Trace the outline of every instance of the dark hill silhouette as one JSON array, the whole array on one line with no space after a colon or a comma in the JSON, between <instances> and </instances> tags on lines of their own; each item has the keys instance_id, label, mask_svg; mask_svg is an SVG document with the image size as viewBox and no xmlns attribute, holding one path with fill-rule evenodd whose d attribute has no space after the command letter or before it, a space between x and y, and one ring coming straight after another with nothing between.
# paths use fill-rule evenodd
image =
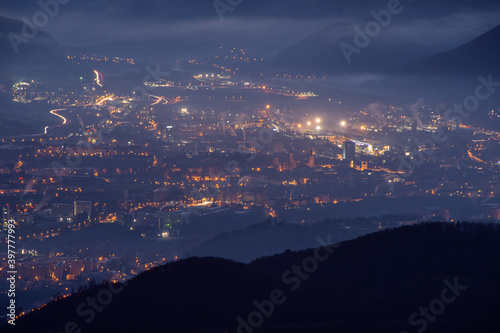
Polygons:
<instances>
[{"instance_id":1,"label":"dark hill silhouette","mask_svg":"<svg viewBox=\"0 0 500 333\"><path fill-rule=\"evenodd\" d=\"M1 47L6 49L10 48L11 53L16 53L11 43L11 38L15 38L10 34L14 34L26 41L27 43L21 42L17 45L19 52L25 51L30 52L29 48L36 45L45 48L55 50L59 49L60 47L56 40L51 36L42 30L38 31L31 39L23 35L23 26L26 24L22 21L1 16L0 17L0 43ZM28 34L32 33L32 30L26 29ZM10 55L7 53L1 55L5 56Z\"/></svg>"},{"instance_id":2,"label":"dark hill silhouette","mask_svg":"<svg viewBox=\"0 0 500 333\"><path fill-rule=\"evenodd\" d=\"M352 239L378 230L380 221L384 221L384 225L393 226L399 226L401 221L415 221L420 217L416 215L386 215L379 217L373 217L349 219L330 219L310 225L300 225L280 222L274 223L270 220L259 224L255 224L236 231L222 233L204 242L185 254L192 256L211 256L224 258L241 262L249 262L261 257L283 252L288 249L295 251L317 246L317 238L320 234L324 239L335 243Z\"/></svg>"},{"instance_id":3,"label":"dark hill silhouette","mask_svg":"<svg viewBox=\"0 0 500 333\"><path fill-rule=\"evenodd\" d=\"M315 73L344 74L369 73L383 73L389 71L392 67L406 65L429 54L427 48L400 37L382 33L371 41L369 46L362 49L359 54L355 53L350 57L352 62L348 63L340 45L343 41L354 47L356 33L353 29L351 23L337 23L324 28L304 39L280 51L274 58L272 63L273 67L288 69L299 69Z\"/></svg>"},{"instance_id":4,"label":"dark hill silhouette","mask_svg":"<svg viewBox=\"0 0 500 333\"><path fill-rule=\"evenodd\" d=\"M333 246L294 252L288 251L282 254L259 259L247 265L217 258L192 258L168 264L148 271L131 280L123 290L115 294L109 304L97 308L95 319L85 322L90 316L86 302L96 297L108 303L105 294L110 285L101 285L54 302L17 320L16 327L2 327L4 332L63 332L66 324L69 332L77 332L75 325L83 332L367 332L416 332L420 326L412 327L408 321L411 314L441 298L447 284L465 286L455 290L456 298L445 305L445 311L429 320L426 332L500 332L500 270L498 259L500 255L500 226L460 223L454 224L431 223L379 232ZM274 289L273 298L280 303L258 329L238 329L238 317L247 319L251 312L258 317L254 303L269 300ZM294 266L307 267L309 274L302 268L300 274L291 272ZM80 317L76 312L79 307L88 313ZM443 294L449 298L452 294L448 291ZM275 290L280 290L282 294L277 295Z\"/></svg>"},{"instance_id":5,"label":"dark hill silhouette","mask_svg":"<svg viewBox=\"0 0 500 333\"><path fill-rule=\"evenodd\" d=\"M486 75L490 73L500 73L500 61L498 55L500 52L500 25L473 40L461 46L450 51L430 56L413 64L408 67L406 72L425 74L437 74L460 75L468 74L481 75Z\"/></svg>"},{"instance_id":6,"label":"dark hill silhouette","mask_svg":"<svg viewBox=\"0 0 500 333\"><path fill-rule=\"evenodd\" d=\"M23 27L25 23L19 20L9 18L0 16L0 62L2 65L0 68L0 79L17 80L27 78L40 77L50 75L57 75L66 71L68 65L65 59L65 54L63 49L54 38L41 29L30 38L23 35ZM14 42L14 47L11 40L16 40L19 42ZM29 34L32 30L27 30Z\"/></svg>"},{"instance_id":7,"label":"dark hill silhouette","mask_svg":"<svg viewBox=\"0 0 500 333\"><path fill-rule=\"evenodd\" d=\"M500 50L500 25L465 44L449 51L429 56L429 50L422 46L392 35L382 33L371 41L370 45L362 50L359 54L354 53L351 57L352 62L348 64L340 47L340 43L345 42L353 46L355 33L349 24L338 24L326 27L306 38L284 49L275 56L273 66L284 68L299 68L314 72L325 72L335 74L371 73L400 74L438 74L457 75L485 73L500 73L500 62L497 57Z\"/></svg>"}]
</instances>

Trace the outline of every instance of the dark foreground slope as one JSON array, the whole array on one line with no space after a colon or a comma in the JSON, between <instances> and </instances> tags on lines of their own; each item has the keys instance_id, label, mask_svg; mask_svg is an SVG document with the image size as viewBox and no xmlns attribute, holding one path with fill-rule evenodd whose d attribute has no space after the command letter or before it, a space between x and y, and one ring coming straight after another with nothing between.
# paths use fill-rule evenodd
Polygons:
<instances>
[{"instance_id":1,"label":"dark foreground slope","mask_svg":"<svg viewBox=\"0 0 500 333\"><path fill-rule=\"evenodd\" d=\"M247 265L216 258L193 258L169 264L141 274L126 285L102 285L50 304L17 320L15 329L4 327L5 331L30 332L307 332L414 332L425 327L425 332L500 332L500 228L492 225L433 223L379 232L337 245L261 258ZM255 300L264 305L258 310ZM239 327L238 317L246 322ZM270 299L278 303L270 307ZM408 321L413 313L413 325ZM249 319L256 328L248 326ZM434 310L424 310L430 306Z\"/></svg>"}]
</instances>

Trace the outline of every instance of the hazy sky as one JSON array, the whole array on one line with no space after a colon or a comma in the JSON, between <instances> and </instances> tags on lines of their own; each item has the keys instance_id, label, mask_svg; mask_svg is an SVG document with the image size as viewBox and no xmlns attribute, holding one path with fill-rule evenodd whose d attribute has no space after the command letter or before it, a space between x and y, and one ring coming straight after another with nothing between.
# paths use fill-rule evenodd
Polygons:
<instances>
[{"instance_id":1,"label":"hazy sky","mask_svg":"<svg viewBox=\"0 0 500 333\"><path fill-rule=\"evenodd\" d=\"M215 43L234 43L253 48L261 52L273 52L298 41L328 25L363 26L370 18L370 10L378 11L386 8L389 1L347 0L244 0L230 12L225 13L225 19L221 21L211 0L72 0L64 5L60 5L59 12L44 29L56 38L60 43L71 45L98 44L110 41L163 41L173 37L211 45ZM385 33L402 36L418 44L442 51L463 43L500 24L500 2L496 0L402 0L403 12L393 18ZM0 14L13 18L30 17L41 9L36 0L8 0L0 4ZM336 31L331 30L332 38L336 39Z\"/></svg>"}]
</instances>

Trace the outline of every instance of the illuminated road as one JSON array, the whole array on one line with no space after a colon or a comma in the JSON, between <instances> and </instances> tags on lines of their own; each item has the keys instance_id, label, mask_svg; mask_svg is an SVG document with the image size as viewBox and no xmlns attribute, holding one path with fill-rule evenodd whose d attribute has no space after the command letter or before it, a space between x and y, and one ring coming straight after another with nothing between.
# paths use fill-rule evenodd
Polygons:
<instances>
[{"instance_id":1,"label":"illuminated road","mask_svg":"<svg viewBox=\"0 0 500 333\"><path fill-rule=\"evenodd\" d=\"M156 101L149 105L156 105L163 101L162 105L169 104L175 104L179 102L180 101L184 101L178 97L176 98L168 98L163 96L159 96L148 94L146 95L157 99L156 100Z\"/></svg>"},{"instance_id":2,"label":"illuminated road","mask_svg":"<svg viewBox=\"0 0 500 333\"><path fill-rule=\"evenodd\" d=\"M65 125L67 123L67 119L63 116L58 114L57 111L63 111L67 109L54 109L56 110L51 110L50 112L51 114L56 116L62 119L63 121L62 125Z\"/></svg>"},{"instance_id":3,"label":"illuminated road","mask_svg":"<svg viewBox=\"0 0 500 333\"><path fill-rule=\"evenodd\" d=\"M60 118L60 119L64 122L60 125L55 126L58 127L64 125L65 125L70 122L63 116L57 113L59 111L63 111L67 109L53 109L55 110L51 110L50 113L51 114ZM53 128L54 127L48 126L46 126L43 134L47 134L49 130Z\"/></svg>"},{"instance_id":4,"label":"illuminated road","mask_svg":"<svg viewBox=\"0 0 500 333\"><path fill-rule=\"evenodd\" d=\"M113 101L113 97L115 96L111 95L113 96L106 97L101 100L95 104L97 105L101 105L105 102L109 100L112 101Z\"/></svg>"},{"instance_id":5,"label":"illuminated road","mask_svg":"<svg viewBox=\"0 0 500 333\"><path fill-rule=\"evenodd\" d=\"M93 81L97 82L95 83L101 87L103 87L102 83L103 79L103 75L99 72L95 70L94 71L94 72L96 76L95 80Z\"/></svg>"},{"instance_id":6,"label":"illuminated road","mask_svg":"<svg viewBox=\"0 0 500 333\"><path fill-rule=\"evenodd\" d=\"M148 94L147 96L150 96L158 99L153 103L149 105L155 105L159 104L162 100L165 100L168 104L168 100L167 100L160 96L157 96ZM162 103L165 104L167 103Z\"/></svg>"},{"instance_id":7,"label":"illuminated road","mask_svg":"<svg viewBox=\"0 0 500 333\"><path fill-rule=\"evenodd\" d=\"M473 160L477 162L482 163L488 164L478 157L474 156L470 150L466 151L468 152L469 157Z\"/></svg>"}]
</instances>

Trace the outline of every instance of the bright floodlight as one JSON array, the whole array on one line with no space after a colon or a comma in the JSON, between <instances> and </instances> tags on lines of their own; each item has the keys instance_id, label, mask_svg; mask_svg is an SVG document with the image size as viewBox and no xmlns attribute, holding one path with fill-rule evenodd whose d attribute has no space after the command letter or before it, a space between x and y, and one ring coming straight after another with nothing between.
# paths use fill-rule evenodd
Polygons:
<instances>
[{"instance_id":1,"label":"bright floodlight","mask_svg":"<svg viewBox=\"0 0 500 333\"><path fill-rule=\"evenodd\" d=\"M320 123L321 121L321 119L320 118L316 118L316 123Z\"/></svg>"},{"instance_id":2,"label":"bright floodlight","mask_svg":"<svg viewBox=\"0 0 500 333\"><path fill-rule=\"evenodd\" d=\"M309 120L307 123L308 126L311 126L311 122Z\"/></svg>"},{"instance_id":3,"label":"bright floodlight","mask_svg":"<svg viewBox=\"0 0 500 333\"><path fill-rule=\"evenodd\" d=\"M321 130L321 127L319 126L316 127L317 130Z\"/></svg>"},{"instance_id":4,"label":"bright floodlight","mask_svg":"<svg viewBox=\"0 0 500 333\"><path fill-rule=\"evenodd\" d=\"M345 121L341 121L340 125L343 127L347 126L346 125L346 122Z\"/></svg>"}]
</instances>

